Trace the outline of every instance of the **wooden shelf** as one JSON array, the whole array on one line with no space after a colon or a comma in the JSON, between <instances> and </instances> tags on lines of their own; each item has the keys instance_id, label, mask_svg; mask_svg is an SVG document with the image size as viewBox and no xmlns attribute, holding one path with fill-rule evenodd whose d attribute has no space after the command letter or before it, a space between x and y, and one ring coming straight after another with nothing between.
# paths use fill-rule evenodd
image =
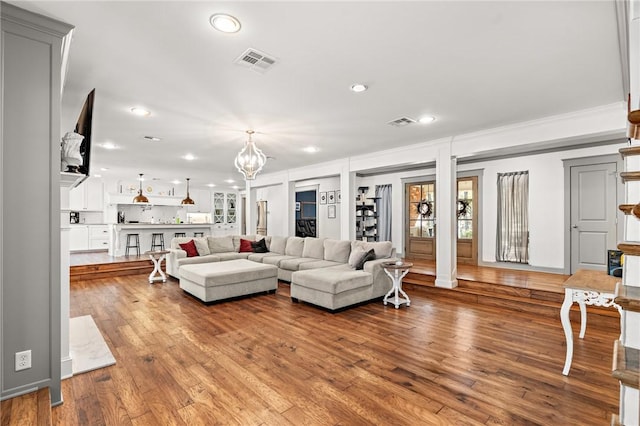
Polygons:
<instances>
[{"instance_id":1,"label":"wooden shelf","mask_svg":"<svg viewBox=\"0 0 640 426\"><path fill-rule=\"evenodd\" d=\"M617 293L616 297L614 301L625 310L636 312L640 312L640 287L628 286L623 285L619 285L617 289Z\"/></svg>"},{"instance_id":2,"label":"wooden shelf","mask_svg":"<svg viewBox=\"0 0 640 426\"><path fill-rule=\"evenodd\" d=\"M620 381L624 385L637 389L639 388L640 378L640 350L623 346L619 340L614 343L614 351L612 372L612 376Z\"/></svg>"},{"instance_id":3,"label":"wooden shelf","mask_svg":"<svg viewBox=\"0 0 640 426\"><path fill-rule=\"evenodd\" d=\"M625 183L631 181L639 181L640 179L640 172L636 171L632 172L622 172L621 171L620 176L624 184Z\"/></svg>"},{"instance_id":4,"label":"wooden shelf","mask_svg":"<svg viewBox=\"0 0 640 426\"><path fill-rule=\"evenodd\" d=\"M627 156L631 156L640 155L640 145L633 145L635 146L631 146L619 149L619 153L621 154L623 158Z\"/></svg>"},{"instance_id":5,"label":"wooden shelf","mask_svg":"<svg viewBox=\"0 0 640 426\"><path fill-rule=\"evenodd\" d=\"M623 251L625 255L631 255L640 256L640 243L622 242L617 245L617 248L622 251Z\"/></svg>"}]
</instances>

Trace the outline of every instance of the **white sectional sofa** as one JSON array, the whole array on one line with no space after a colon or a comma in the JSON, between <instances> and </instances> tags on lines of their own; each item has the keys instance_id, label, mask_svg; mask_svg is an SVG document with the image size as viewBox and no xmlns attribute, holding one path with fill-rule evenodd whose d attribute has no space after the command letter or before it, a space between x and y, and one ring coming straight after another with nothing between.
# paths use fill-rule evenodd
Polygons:
<instances>
[{"instance_id":1,"label":"white sectional sofa","mask_svg":"<svg viewBox=\"0 0 640 426\"><path fill-rule=\"evenodd\" d=\"M277 266L277 278L291 283L291 296L294 301L300 300L332 310L339 309L380 297L390 290L392 283L381 267L382 262L394 260L395 250L390 242L374 242L351 241L320 238L310 238L268 236L264 237L268 253L240 252L241 240L255 241L264 238L260 236L245 235L241 236L211 237L190 238L186 237L172 239L167 260L167 273L180 280L180 267L186 265L200 264L238 259L245 259L263 264ZM179 244L187 243L193 239L198 251L198 256L188 257L186 251L181 249ZM370 250L369 256L360 269L355 269L356 264Z\"/></svg>"}]
</instances>

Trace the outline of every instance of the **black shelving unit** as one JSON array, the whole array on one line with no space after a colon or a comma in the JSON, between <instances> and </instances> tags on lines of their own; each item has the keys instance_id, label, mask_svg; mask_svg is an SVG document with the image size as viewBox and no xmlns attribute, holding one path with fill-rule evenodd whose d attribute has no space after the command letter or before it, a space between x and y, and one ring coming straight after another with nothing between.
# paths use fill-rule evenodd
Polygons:
<instances>
[{"instance_id":1,"label":"black shelving unit","mask_svg":"<svg viewBox=\"0 0 640 426\"><path fill-rule=\"evenodd\" d=\"M377 208L377 197L365 197L365 195L368 191L369 187L358 187L358 196L356 200L356 239L364 241L378 241L377 223L378 219Z\"/></svg>"}]
</instances>

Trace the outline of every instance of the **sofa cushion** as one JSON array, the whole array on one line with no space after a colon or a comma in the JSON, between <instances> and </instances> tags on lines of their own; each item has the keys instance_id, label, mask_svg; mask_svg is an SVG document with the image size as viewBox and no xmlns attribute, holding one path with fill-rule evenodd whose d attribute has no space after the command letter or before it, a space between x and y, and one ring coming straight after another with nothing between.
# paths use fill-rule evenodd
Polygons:
<instances>
[{"instance_id":1,"label":"sofa cushion","mask_svg":"<svg viewBox=\"0 0 640 426\"><path fill-rule=\"evenodd\" d=\"M269 252L269 249L267 248L267 244L265 239L259 239L261 240L255 242L251 242L252 251L255 253L265 253Z\"/></svg>"},{"instance_id":2,"label":"sofa cushion","mask_svg":"<svg viewBox=\"0 0 640 426\"><path fill-rule=\"evenodd\" d=\"M180 248L186 252L187 253L187 257L195 257L199 255L195 244L193 240L191 240L188 242L179 244Z\"/></svg>"},{"instance_id":3,"label":"sofa cushion","mask_svg":"<svg viewBox=\"0 0 640 426\"><path fill-rule=\"evenodd\" d=\"M211 254L238 251L234 249L233 241L231 236L225 236L221 237L207 237L209 247Z\"/></svg>"},{"instance_id":4,"label":"sofa cushion","mask_svg":"<svg viewBox=\"0 0 640 426\"><path fill-rule=\"evenodd\" d=\"M351 242L352 250L357 247L367 251L373 248L376 255L376 259L390 258L393 251L393 246L390 241L374 242L368 242L356 240Z\"/></svg>"},{"instance_id":5,"label":"sofa cushion","mask_svg":"<svg viewBox=\"0 0 640 426\"><path fill-rule=\"evenodd\" d=\"M269 248L270 251L273 252L284 255L285 253L286 243L288 238L286 237L272 236L271 241Z\"/></svg>"},{"instance_id":6,"label":"sofa cushion","mask_svg":"<svg viewBox=\"0 0 640 426\"><path fill-rule=\"evenodd\" d=\"M338 262L331 261L325 260L314 260L316 261L302 263L299 267L299 270L304 270L317 269L343 265L342 263Z\"/></svg>"},{"instance_id":7,"label":"sofa cushion","mask_svg":"<svg viewBox=\"0 0 640 426\"><path fill-rule=\"evenodd\" d=\"M251 252L228 252L224 253L220 253L216 254L220 259L222 261L241 259L247 259Z\"/></svg>"},{"instance_id":8,"label":"sofa cushion","mask_svg":"<svg viewBox=\"0 0 640 426\"><path fill-rule=\"evenodd\" d=\"M262 259L262 263L267 264L278 266L282 260L289 259L293 259L297 257L293 256L281 255L276 255L274 256L269 256L265 257Z\"/></svg>"},{"instance_id":9,"label":"sofa cushion","mask_svg":"<svg viewBox=\"0 0 640 426\"><path fill-rule=\"evenodd\" d=\"M373 278L372 274L362 271L358 271L350 269L349 265L341 265L336 267L324 268L320 274L313 270L307 270L294 272L292 276L292 283L304 287L327 293L336 294L363 287L370 286L373 282Z\"/></svg>"},{"instance_id":10,"label":"sofa cushion","mask_svg":"<svg viewBox=\"0 0 640 426\"><path fill-rule=\"evenodd\" d=\"M244 260L235 260L237 261L222 262L212 265L190 265L181 269L181 279L186 279L200 285L205 287L220 286L238 283L242 283L267 278L275 278L277 275L277 268L270 266Z\"/></svg>"},{"instance_id":11,"label":"sofa cushion","mask_svg":"<svg viewBox=\"0 0 640 426\"><path fill-rule=\"evenodd\" d=\"M324 242L325 238L320 238L306 237L304 240L304 247L302 253L302 257L307 258L324 259Z\"/></svg>"},{"instance_id":12,"label":"sofa cushion","mask_svg":"<svg viewBox=\"0 0 640 426\"><path fill-rule=\"evenodd\" d=\"M239 247L238 252L243 253L252 253L253 251L252 245L252 241L247 240L243 239L240 239L240 243Z\"/></svg>"},{"instance_id":13,"label":"sofa cushion","mask_svg":"<svg viewBox=\"0 0 640 426\"><path fill-rule=\"evenodd\" d=\"M207 237L200 237L196 238L193 238L196 248L198 252L199 256L205 256L211 254L211 252L209 248Z\"/></svg>"},{"instance_id":14,"label":"sofa cushion","mask_svg":"<svg viewBox=\"0 0 640 426\"><path fill-rule=\"evenodd\" d=\"M264 258L274 256L281 256L280 254L272 252L269 252L265 253L252 253L248 255L247 259L255 262L264 263L263 260Z\"/></svg>"},{"instance_id":15,"label":"sofa cushion","mask_svg":"<svg viewBox=\"0 0 640 426\"><path fill-rule=\"evenodd\" d=\"M343 263L348 263L349 256L351 249L351 245L349 241L338 240L332 239L324 239L324 260L333 261Z\"/></svg>"},{"instance_id":16,"label":"sofa cushion","mask_svg":"<svg viewBox=\"0 0 640 426\"><path fill-rule=\"evenodd\" d=\"M290 256L302 257L303 247L304 249L304 243L305 239L300 237L288 237L287 241L284 254Z\"/></svg>"},{"instance_id":17,"label":"sofa cushion","mask_svg":"<svg viewBox=\"0 0 640 426\"><path fill-rule=\"evenodd\" d=\"M292 271L296 271L300 269L301 264L317 261L318 259L311 258L307 258L301 257L303 258L299 258L285 259L281 260L279 264L279 268L288 270Z\"/></svg>"},{"instance_id":18,"label":"sofa cushion","mask_svg":"<svg viewBox=\"0 0 640 426\"><path fill-rule=\"evenodd\" d=\"M362 270L365 262L376 259L375 253L373 249L366 251L359 247L355 247L351 252L349 259L349 265L353 268L357 270Z\"/></svg>"},{"instance_id":19,"label":"sofa cushion","mask_svg":"<svg viewBox=\"0 0 640 426\"><path fill-rule=\"evenodd\" d=\"M208 255L206 256L188 257L177 259L176 263L178 268L181 266L188 264L207 263L215 262L219 262L220 258L216 255Z\"/></svg>"},{"instance_id":20,"label":"sofa cushion","mask_svg":"<svg viewBox=\"0 0 640 426\"><path fill-rule=\"evenodd\" d=\"M233 235L232 238L233 243L235 252L239 252L240 247L240 243L242 239L250 241L254 241L256 240L255 235Z\"/></svg>"}]
</instances>

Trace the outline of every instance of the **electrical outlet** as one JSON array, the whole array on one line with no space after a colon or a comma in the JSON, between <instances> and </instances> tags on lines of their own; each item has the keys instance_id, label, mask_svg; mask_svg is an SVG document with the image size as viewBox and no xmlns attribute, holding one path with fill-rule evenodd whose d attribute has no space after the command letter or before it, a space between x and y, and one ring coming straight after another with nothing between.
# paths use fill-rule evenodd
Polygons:
<instances>
[{"instance_id":1,"label":"electrical outlet","mask_svg":"<svg viewBox=\"0 0 640 426\"><path fill-rule=\"evenodd\" d=\"M18 352L15 355L15 371L19 371L31 368L31 349L26 351Z\"/></svg>"}]
</instances>

